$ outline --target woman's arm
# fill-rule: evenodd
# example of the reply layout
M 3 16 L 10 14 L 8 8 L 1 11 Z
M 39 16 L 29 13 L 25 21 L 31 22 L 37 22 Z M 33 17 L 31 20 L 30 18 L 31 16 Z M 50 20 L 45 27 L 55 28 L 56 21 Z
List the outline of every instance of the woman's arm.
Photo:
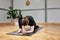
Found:
M 22 26 L 22 33 L 25 34 L 26 34 L 26 31 L 25 26 Z
M 31 30 L 25 32 L 28 33 L 33 33 L 34 30 L 34 26 L 31 26 Z
M 27 31 L 26 32 L 25 26 L 22 26 L 22 33 L 24 34 L 29 33 L 33 33 L 34 30 L 34 26 L 30 26 L 31 28 L 31 30 Z

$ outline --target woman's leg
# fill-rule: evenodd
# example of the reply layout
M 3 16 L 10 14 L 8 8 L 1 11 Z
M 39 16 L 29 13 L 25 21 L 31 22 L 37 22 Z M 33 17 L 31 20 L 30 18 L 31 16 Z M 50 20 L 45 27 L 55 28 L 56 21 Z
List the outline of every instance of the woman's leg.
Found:
M 23 17 L 19 16 L 18 21 L 19 29 L 17 33 L 20 33 L 22 30 L 22 24 L 21 20 L 22 22 L 22 18 Z
M 37 24 L 34 28 L 33 34 L 34 32 L 35 34 L 35 32 L 39 27 Z

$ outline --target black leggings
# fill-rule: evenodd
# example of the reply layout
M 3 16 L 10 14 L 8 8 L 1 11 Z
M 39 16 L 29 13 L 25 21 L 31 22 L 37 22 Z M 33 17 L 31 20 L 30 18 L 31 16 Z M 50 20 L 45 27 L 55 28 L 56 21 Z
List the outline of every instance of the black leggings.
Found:
M 34 32 L 35 34 L 35 32 L 39 27 L 37 24 L 34 28 L 33 34 Z

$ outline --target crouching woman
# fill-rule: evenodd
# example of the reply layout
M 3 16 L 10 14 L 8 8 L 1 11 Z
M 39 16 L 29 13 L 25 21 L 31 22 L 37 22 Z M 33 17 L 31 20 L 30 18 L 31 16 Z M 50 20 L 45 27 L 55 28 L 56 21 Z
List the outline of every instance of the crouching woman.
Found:
M 39 26 L 37 26 L 32 16 L 26 16 L 24 17 L 19 17 L 19 21 L 18 19 L 19 25 L 19 29 L 18 33 L 22 32 L 23 34 L 30 33 L 34 33 L 37 28 L 38 30 Z M 27 28 L 28 30 L 27 32 Z M 30 31 L 29 29 L 30 28 Z M 28 28 L 28 27 L 29 27 L 29 28 Z

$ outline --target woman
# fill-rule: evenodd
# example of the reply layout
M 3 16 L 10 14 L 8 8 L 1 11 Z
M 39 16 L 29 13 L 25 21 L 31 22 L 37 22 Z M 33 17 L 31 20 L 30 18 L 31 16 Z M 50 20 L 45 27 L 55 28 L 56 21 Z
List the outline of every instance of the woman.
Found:
M 34 31 L 40 27 L 38 26 L 37 26 L 32 16 L 26 16 L 24 17 L 20 16 L 18 20 L 19 25 L 19 29 L 18 33 L 21 32 L 24 34 L 27 33 L 31 33 L 36 32 Z M 25 28 L 28 24 L 30 26 L 31 30 L 28 31 L 27 32 Z

